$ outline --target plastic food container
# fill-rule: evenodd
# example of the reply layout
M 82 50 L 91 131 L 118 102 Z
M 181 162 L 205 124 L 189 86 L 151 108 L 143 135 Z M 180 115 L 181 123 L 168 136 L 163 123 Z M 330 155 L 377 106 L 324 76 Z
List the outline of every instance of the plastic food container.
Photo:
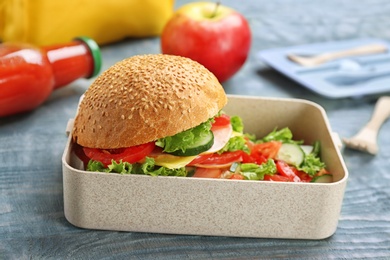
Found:
M 228 95 L 228 104 L 223 110 L 229 114 L 242 116 L 246 132 L 256 134 L 259 138 L 276 128 L 289 127 L 297 140 L 302 139 L 309 143 L 320 139 L 322 146 L 322 158 L 333 175 L 333 183 L 295 183 L 176 177 L 156 177 L 140 175 L 127 175 L 87 172 L 81 168 L 81 163 L 72 151 L 71 134 L 62 158 L 63 167 L 64 209 L 66 219 L 72 224 L 81 228 L 92 229 L 198 235 L 302 239 L 321 239 L 331 236 L 336 231 L 344 194 L 348 177 L 348 172 L 339 151 L 338 142 L 330 127 L 325 111 L 318 105 L 306 100 L 238 96 Z M 67 132 L 70 133 L 74 122 L 70 119 Z

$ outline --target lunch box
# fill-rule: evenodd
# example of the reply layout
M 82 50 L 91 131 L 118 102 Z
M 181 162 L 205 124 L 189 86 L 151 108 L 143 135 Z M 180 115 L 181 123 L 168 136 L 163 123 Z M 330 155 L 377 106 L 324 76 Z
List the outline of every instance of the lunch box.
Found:
M 64 210 L 66 219 L 75 226 L 88 229 L 195 235 L 299 239 L 324 239 L 334 234 L 337 227 L 348 176 L 348 172 L 340 152 L 339 140 L 331 129 L 324 109 L 317 104 L 306 100 L 286 98 L 270 98 L 228 95 L 228 103 L 223 110 L 231 116 L 238 115 L 243 119 L 244 132 L 254 134 L 258 137 L 262 137 L 276 128 L 290 127 L 295 140 L 305 140 L 309 145 L 318 139 L 321 143 L 321 156 L 328 169 L 333 175 L 333 183 L 306 183 L 259 181 L 178 177 L 135 175 L 126 175 L 111 173 L 89 172 L 83 170 L 81 162 L 74 153 L 72 147 L 72 137 L 73 119 L 69 120 L 67 131 L 69 135 L 67 144 L 62 158 L 63 172 Z

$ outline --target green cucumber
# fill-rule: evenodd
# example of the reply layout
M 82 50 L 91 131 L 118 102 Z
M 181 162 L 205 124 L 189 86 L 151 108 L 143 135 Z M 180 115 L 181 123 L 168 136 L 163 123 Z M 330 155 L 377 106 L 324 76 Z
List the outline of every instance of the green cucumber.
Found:
M 300 145 L 301 149 L 304 151 L 305 155 L 310 154 L 312 151 L 313 153 L 313 146 L 309 145 Z
M 313 145 L 313 150 L 312 152 L 316 157 L 320 157 L 321 145 L 320 141 L 315 141 Z
M 192 156 L 197 155 L 210 149 L 214 143 L 214 136 L 211 130 L 208 133 L 201 138 L 196 142 L 186 148 L 185 151 L 181 150 L 176 151 L 170 153 L 177 156 Z
M 301 165 L 304 160 L 305 156 L 305 154 L 301 147 L 299 145 L 290 143 L 283 143 L 276 156 L 277 161 L 278 160 L 282 160 L 291 165 L 293 165 L 297 167 Z
M 311 182 L 318 183 L 331 183 L 333 182 L 333 178 L 331 174 L 325 174 L 320 176 L 314 177 L 311 181 Z

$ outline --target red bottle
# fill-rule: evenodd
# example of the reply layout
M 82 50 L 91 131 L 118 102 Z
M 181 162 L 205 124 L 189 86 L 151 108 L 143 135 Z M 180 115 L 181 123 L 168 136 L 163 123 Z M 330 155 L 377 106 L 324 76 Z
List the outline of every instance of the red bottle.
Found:
M 80 37 L 69 43 L 50 46 L 40 48 L 25 44 L 6 43 L 0 44 L 0 117 L 2 117 L 31 110 L 39 106 L 48 98 L 52 91 L 66 85 L 79 78 L 89 78 L 97 75 L 101 68 L 101 55 L 100 50 L 96 42 L 89 38 L 85 37 Z

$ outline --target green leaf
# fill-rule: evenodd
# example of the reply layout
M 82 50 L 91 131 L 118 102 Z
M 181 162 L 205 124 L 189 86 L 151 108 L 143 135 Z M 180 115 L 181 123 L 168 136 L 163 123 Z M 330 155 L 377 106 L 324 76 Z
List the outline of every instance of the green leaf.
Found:
M 249 140 L 253 142 L 257 142 L 257 139 L 255 134 L 244 133 L 244 136 Z
M 129 174 L 141 174 L 155 176 L 174 176 L 185 177 L 187 174 L 185 167 L 180 168 L 176 169 L 171 169 L 164 167 L 156 166 L 153 158 L 146 157 L 145 162 L 141 164 L 139 163 L 131 164 L 127 162 L 122 162 L 122 160 L 118 163 L 112 160 L 111 164 L 105 168 L 101 162 L 97 161 L 90 160 L 87 166 L 87 171 L 104 172 L 110 173 Z
M 321 144 L 320 141 L 315 141 L 313 145 L 313 148 L 312 153 L 315 155 L 313 156 L 320 157 Z
M 232 126 L 233 131 L 240 133 L 243 133 L 244 127 L 242 120 L 239 116 L 233 116 L 230 118 L 230 122 Z
M 87 165 L 87 171 L 102 172 L 106 171 L 104 166 L 101 162 L 92 160 L 90 160 Z
M 246 139 L 245 141 L 244 136 L 235 136 L 231 138 L 230 138 L 228 142 L 222 149 L 218 151 L 218 154 L 221 154 L 228 151 L 235 151 L 242 150 L 246 152 L 247 153 L 251 152 L 250 151 L 246 144 Z
M 303 142 L 302 140 L 296 141 L 298 140 L 293 140 L 293 135 L 291 131 L 288 127 L 286 127 L 279 130 L 275 129 L 260 140 L 256 142 L 264 142 L 275 141 L 279 141 L 283 143 L 289 143 L 302 144 Z
M 185 153 L 187 147 L 191 147 L 193 144 L 202 139 L 209 134 L 211 127 L 211 123 L 213 119 L 209 119 L 209 120 L 195 127 L 177 134 L 176 135 L 158 139 L 156 142 L 156 145 L 163 148 L 164 152 L 171 153 L 180 150 Z
M 291 141 L 293 136 L 291 131 L 289 128 L 285 127 L 285 128 L 278 130 L 274 129 L 274 130 L 264 137 L 263 136 L 262 141 L 266 142 L 273 141 L 289 142 Z
M 306 155 L 304 160 L 301 166 L 298 167 L 299 170 L 303 171 L 309 175 L 312 176 L 314 176 L 317 172 L 326 167 L 325 163 L 322 162 L 319 157 L 318 157 L 313 153 L 309 153 L 311 154 Z
M 277 171 L 275 163 L 272 159 L 268 159 L 267 161 L 260 165 L 253 163 L 245 163 L 241 164 L 240 169 L 244 177 L 249 180 L 262 180 L 264 179 L 264 175 L 268 174 L 270 175 L 274 175 Z
M 129 162 L 124 162 L 120 161 L 120 163 L 116 163 L 113 159 L 112 162 L 107 168 L 109 173 L 110 172 L 114 172 L 118 173 L 125 174 L 131 173 L 132 169 L 132 164 L 128 163 Z

